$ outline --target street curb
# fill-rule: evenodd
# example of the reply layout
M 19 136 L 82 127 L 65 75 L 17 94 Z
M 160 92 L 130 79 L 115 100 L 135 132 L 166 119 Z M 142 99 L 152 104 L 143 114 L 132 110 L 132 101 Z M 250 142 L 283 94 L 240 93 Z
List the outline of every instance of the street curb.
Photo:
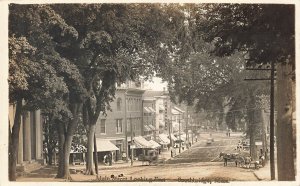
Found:
M 255 172 L 253 172 L 254 175 L 258 181 L 262 181 L 264 179 L 259 178 Z

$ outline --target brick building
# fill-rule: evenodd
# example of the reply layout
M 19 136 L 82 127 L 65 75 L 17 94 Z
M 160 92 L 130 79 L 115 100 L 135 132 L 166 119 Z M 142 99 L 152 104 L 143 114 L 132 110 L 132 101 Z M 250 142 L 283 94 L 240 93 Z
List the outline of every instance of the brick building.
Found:
M 143 88 L 143 81 L 135 82 L 129 81 L 125 84 L 117 85 L 117 88 L 114 101 L 110 103 L 112 111 L 108 111 L 106 116 L 102 115 L 98 118 L 97 124 L 96 135 L 98 141 L 102 140 L 107 142 L 107 146 L 109 142 L 113 143 L 119 150 L 115 150 L 111 147 L 115 153 L 114 160 L 118 160 L 122 159 L 123 154 L 128 154 L 128 148 L 125 148 L 130 140 L 131 134 L 134 137 L 143 135 L 143 125 L 142 127 L 143 117 L 142 96 L 145 90 Z M 98 152 L 101 152 L 101 149 L 98 149 Z M 101 143 L 105 145 L 105 142 Z M 109 148 L 105 149 L 109 151 Z M 132 133 L 130 132 L 132 128 Z

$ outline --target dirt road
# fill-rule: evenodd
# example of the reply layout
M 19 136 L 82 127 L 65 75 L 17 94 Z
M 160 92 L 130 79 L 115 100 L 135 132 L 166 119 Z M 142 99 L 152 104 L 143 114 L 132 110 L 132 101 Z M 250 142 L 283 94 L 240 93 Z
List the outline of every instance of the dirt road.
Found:
M 223 167 L 223 161 L 219 157 L 219 152 L 236 152 L 235 148 L 237 143 L 241 138 L 241 134 L 232 135 L 230 138 L 221 133 L 215 133 L 211 136 L 208 134 L 201 134 L 198 141 L 191 148 L 162 164 L 149 166 L 139 164 L 136 162 L 133 167 L 129 166 L 116 166 L 108 167 L 104 169 L 100 169 L 100 173 L 98 179 L 94 176 L 83 175 L 82 173 L 72 174 L 73 181 L 98 181 L 102 182 L 113 181 L 159 181 L 194 182 L 200 182 L 215 181 L 219 182 L 234 181 L 257 181 L 257 179 L 254 175 L 252 169 L 248 169 L 235 167 L 235 163 L 229 162 L 227 167 Z M 57 179 L 54 179 L 55 169 L 51 169 L 52 173 L 47 175 L 54 175 L 44 180 L 37 172 L 33 175 L 21 178 L 17 181 L 62 181 Z M 214 140 L 213 144 L 206 144 L 206 139 L 213 136 Z

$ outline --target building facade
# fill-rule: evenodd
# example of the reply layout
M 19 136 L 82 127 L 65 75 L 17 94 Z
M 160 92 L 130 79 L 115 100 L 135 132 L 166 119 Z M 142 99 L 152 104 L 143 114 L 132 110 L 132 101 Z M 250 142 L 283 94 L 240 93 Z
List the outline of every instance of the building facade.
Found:
M 40 165 L 44 163 L 43 152 L 43 128 L 42 126 L 43 122 L 40 110 L 35 111 L 23 113 L 21 117 L 21 122 L 19 136 L 19 144 L 17 160 L 17 170 L 20 172 L 26 172 L 31 170 L 35 166 Z M 10 128 L 12 128 L 14 124 L 14 120 L 15 114 L 16 109 L 14 105 L 9 105 L 9 120 Z
M 142 96 L 144 92 L 143 85 L 143 81 L 137 82 L 128 81 L 126 84 L 118 85 L 116 84 L 117 88 L 114 101 L 110 103 L 112 111 L 107 111 L 106 115 L 102 115 L 98 118 L 96 132 L 96 138 L 99 140 L 107 140 L 114 144 L 119 150 L 114 151 L 116 152 L 115 157 L 114 156 L 115 161 L 121 160 L 124 154 L 128 154 L 128 146 L 126 145 L 131 138 L 132 135 L 134 137 L 143 135 L 143 127 L 142 123 L 143 121 L 143 117 Z M 101 152 L 101 148 L 97 150 Z
M 143 130 L 143 137 L 148 140 L 156 140 L 156 134 L 158 130 L 156 128 L 156 120 L 155 99 L 150 97 L 144 97 L 143 100 L 143 126 L 142 124 Z

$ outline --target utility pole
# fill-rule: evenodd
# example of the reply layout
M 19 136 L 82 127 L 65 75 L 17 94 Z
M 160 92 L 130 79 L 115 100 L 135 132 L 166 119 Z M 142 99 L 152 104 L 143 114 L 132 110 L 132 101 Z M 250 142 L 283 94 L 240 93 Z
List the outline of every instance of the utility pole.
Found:
M 275 78 L 274 76 L 275 72 L 275 68 L 274 63 L 275 62 L 271 61 L 271 69 L 265 68 L 265 69 L 245 69 L 248 70 L 266 70 L 270 71 L 271 70 L 271 77 L 269 78 L 265 78 L 247 79 L 243 79 L 246 80 L 250 81 L 259 80 L 268 80 L 272 81 L 269 83 L 271 84 L 270 89 L 270 166 L 271 180 L 275 180 L 275 170 L 274 151 L 274 82 Z
M 132 119 L 130 114 L 130 123 L 131 137 L 131 143 L 130 147 L 131 153 L 131 166 L 133 166 L 133 134 Z
M 270 162 L 271 180 L 275 180 L 275 171 L 274 154 L 274 63 L 275 62 L 271 61 L 271 82 L 270 99 Z
M 127 92 L 125 92 L 125 105 L 124 103 L 125 111 L 125 144 L 126 148 L 125 146 L 126 159 L 126 163 L 128 163 L 129 152 L 128 151 L 128 131 L 127 124 L 128 126 L 127 115 Z
M 179 114 L 179 143 L 180 141 L 179 146 L 179 153 L 181 153 L 181 143 L 182 145 L 181 140 L 181 130 L 180 123 L 181 119 Z
M 188 129 L 188 106 L 186 109 L 186 142 L 189 142 L 189 138 Z
M 166 114 L 165 112 L 166 116 L 165 114 L 166 122 L 170 123 L 169 124 L 169 135 L 170 143 L 170 147 L 173 147 L 172 136 L 171 138 L 172 126 L 172 115 L 171 108 L 172 110 L 171 104 L 167 98 L 166 100 L 165 108 L 166 110 Z

